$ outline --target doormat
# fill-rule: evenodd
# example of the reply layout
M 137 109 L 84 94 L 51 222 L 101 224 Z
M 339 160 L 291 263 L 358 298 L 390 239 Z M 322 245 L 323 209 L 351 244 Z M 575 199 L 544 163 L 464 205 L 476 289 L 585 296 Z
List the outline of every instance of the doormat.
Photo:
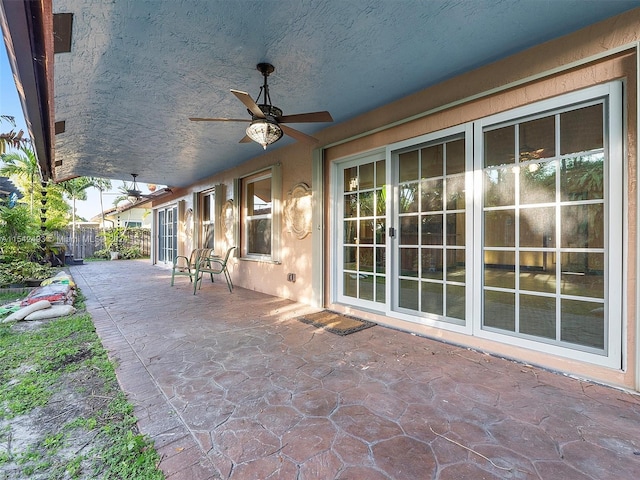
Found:
M 304 323 L 312 325 L 318 328 L 322 328 L 328 332 L 343 336 L 372 327 L 377 325 L 373 322 L 368 321 L 346 316 L 335 312 L 327 311 L 322 311 L 298 317 L 298 320 Z

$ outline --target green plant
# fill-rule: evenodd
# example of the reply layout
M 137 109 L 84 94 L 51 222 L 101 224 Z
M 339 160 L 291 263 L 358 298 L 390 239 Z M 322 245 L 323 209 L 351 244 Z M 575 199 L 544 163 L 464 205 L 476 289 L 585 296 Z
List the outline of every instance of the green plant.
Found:
M 0 441 L 5 442 L 12 437 L 13 417 L 20 415 L 23 420 L 31 415 L 41 432 L 26 442 L 13 445 L 11 451 L 0 451 L 0 479 L 7 470 L 22 478 L 32 477 L 58 479 L 67 478 L 124 478 L 132 480 L 160 480 L 165 477 L 157 467 L 159 457 L 148 438 L 138 432 L 132 406 L 118 387 L 114 364 L 110 361 L 95 332 L 91 318 L 87 313 L 51 320 L 34 329 L 22 330 L 0 323 L 0 356 L 3 366 L 0 371 L 0 419 L 7 426 L 0 430 Z M 41 422 L 43 408 L 53 412 L 63 409 L 64 415 L 52 414 Z M 61 405 L 54 395 L 64 398 L 74 397 L 72 403 Z
M 142 258 L 142 252 L 140 248 L 136 246 L 128 246 L 130 247 L 126 247 L 122 248 L 120 252 L 121 258 L 126 259 L 135 259 Z
M 57 270 L 47 265 L 42 265 L 38 263 L 25 260 L 17 260 L 4 264 L 0 264 L 0 286 L 21 283 L 27 280 L 43 280 L 54 275 Z

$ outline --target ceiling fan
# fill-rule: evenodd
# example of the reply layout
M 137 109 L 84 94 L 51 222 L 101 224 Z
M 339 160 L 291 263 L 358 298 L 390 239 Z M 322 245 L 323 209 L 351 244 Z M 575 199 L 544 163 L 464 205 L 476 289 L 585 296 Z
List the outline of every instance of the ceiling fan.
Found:
M 137 184 L 137 178 L 138 174 L 133 174 L 132 172 L 131 176 L 133 177 L 133 183 L 131 187 L 126 189 L 127 197 L 134 203 L 139 200 L 143 198 L 153 198 L 159 195 L 157 190 L 154 195 L 144 194 L 143 195 Z M 166 187 L 159 191 L 161 192 L 171 192 L 170 188 Z
M 275 70 L 274 66 L 268 63 L 259 63 L 256 68 L 264 76 L 264 82 L 255 102 L 248 93 L 234 89 L 230 90 L 246 107 L 252 119 L 216 118 L 205 118 L 189 117 L 190 121 L 246 122 L 251 122 L 246 130 L 246 134 L 239 143 L 246 143 L 252 140 L 262 145 L 264 149 L 281 138 L 284 133 L 299 141 L 309 143 L 317 143 L 317 139 L 283 124 L 293 123 L 332 122 L 333 120 L 329 112 L 325 111 L 288 115 L 283 115 L 283 111 L 277 107 L 272 105 L 267 78 Z

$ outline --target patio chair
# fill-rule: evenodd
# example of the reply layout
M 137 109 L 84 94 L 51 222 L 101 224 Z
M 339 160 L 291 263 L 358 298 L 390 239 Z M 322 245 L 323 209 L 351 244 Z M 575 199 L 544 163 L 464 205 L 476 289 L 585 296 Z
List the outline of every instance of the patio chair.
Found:
M 171 281 L 171 286 L 174 286 L 174 281 L 176 276 L 188 276 L 191 283 L 196 277 L 196 267 L 199 261 L 203 258 L 208 258 L 212 255 L 213 249 L 209 248 L 202 249 L 194 249 L 191 253 L 189 257 L 183 256 L 176 256 L 173 261 Z
M 196 267 L 195 276 L 196 280 L 194 286 L 194 295 L 196 294 L 196 290 L 201 287 L 202 274 L 209 273 L 213 283 L 213 274 L 223 274 L 230 292 L 232 292 L 233 286 L 227 266 L 231 253 L 236 247 L 232 247 L 227 250 L 224 258 L 211 256 L 207 258 L 203 258 L 197 263 Z

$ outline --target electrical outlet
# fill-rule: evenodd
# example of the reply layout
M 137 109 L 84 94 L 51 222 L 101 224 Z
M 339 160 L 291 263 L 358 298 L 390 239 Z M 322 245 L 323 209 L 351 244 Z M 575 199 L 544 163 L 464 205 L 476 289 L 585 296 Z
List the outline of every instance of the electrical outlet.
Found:
M 294 273 L 288 273 L 287 277 L 287 281 L 295 283 L 296 279 L 296 274 Z

